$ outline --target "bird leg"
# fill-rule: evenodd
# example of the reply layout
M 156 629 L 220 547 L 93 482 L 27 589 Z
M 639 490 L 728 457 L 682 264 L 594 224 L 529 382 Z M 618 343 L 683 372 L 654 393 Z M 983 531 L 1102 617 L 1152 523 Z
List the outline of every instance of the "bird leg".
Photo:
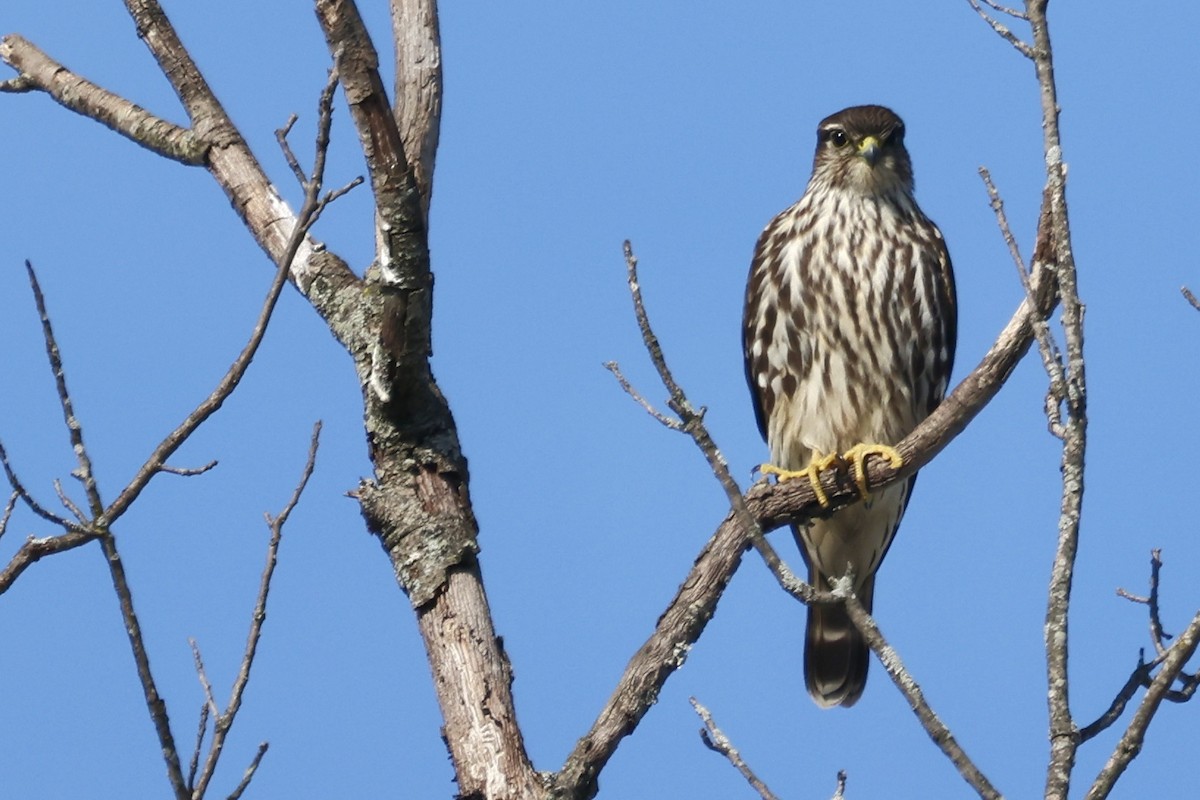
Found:
M 841 455 L 841 461 L 854 465 L 854 481 L 862 497 L 869 498 L 869 492 L 865 467 L 867 455 L 875 455 L 887 459 L 893 469 L 899 469 L 903 464 L 903 458 L 894 448 L 886 445 L 859 443 Z
M 865 466 L 867 457 L 873 455 L 886 458 L 894 470 L 903 466 L 903 459 L 896 449 L 886 445 L 859 443 L 840 455 L 833 453 L 823 456 L 814 453 L 808 466 L 801 470 L 788 470 L 769 464 L 761 464 L 760 471 L 764 474 L 775 475 L 779 481 L 807 478 L 820 505 L 825 508 L 830 504 L 828 496 L 821 485 L 820 474 L 832 467 L 842 465 L 852 466 L 855 485 L 864 499 L 870 496 Z
M 842 459 L 835 453 L 824 456 L 820 456 L 814 453 L 808 467 L 798 471 L 788 470 L 769 464 L 761 464 L 760 471 L 764 474 L 775 475 L 779 481 L 783 481 L 807 477 L 814 492 L 815 497 L 822 507 L 827 507 L 829 503 L 828 495 L 821 486 L 820 477 L 822 472 L 839 463 Z

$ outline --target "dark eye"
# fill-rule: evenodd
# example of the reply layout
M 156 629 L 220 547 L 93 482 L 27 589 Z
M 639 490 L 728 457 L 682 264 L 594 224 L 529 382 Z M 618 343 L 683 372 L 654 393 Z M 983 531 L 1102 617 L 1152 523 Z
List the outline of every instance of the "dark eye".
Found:
M 828 139 L 836 148 L 840 148 L 848 144 L 849 140 L 847 135 L 842 129 L 834 129 L 828 132 Z
M 903 141 L 905 133 L 905 129 L 903 125 L 899 125 L 893 130 L 889 136 L 889 141 L 900 145 Z

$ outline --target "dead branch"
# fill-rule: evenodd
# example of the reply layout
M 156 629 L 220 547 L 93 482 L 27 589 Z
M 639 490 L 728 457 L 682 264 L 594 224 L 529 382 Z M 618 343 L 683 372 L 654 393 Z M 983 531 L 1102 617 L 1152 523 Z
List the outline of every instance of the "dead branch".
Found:
M 723 756 L 738 770 L 763 800 L 778 800 L 778 798 L 752 770 L 726 735 L 716 724 L 709 710 L 692 697 L 690 703 L 703 722 L 705 727 L 701 729 L 700 734 L 705 746 Z
M 987 13 L 979 4 L 978 0 L 967 0 L 974 10 L 998 35 L 1010 44 L 1020 53 L 1027 58 L 1033 59 L 1033 49 L 1012 32 L 1009 28 Z M 1028 16 L 1010 9 L 1004 8 L 984 0 L 989 6 L 1018 19 L 1027 20 Z
M 1045 409 L 1050 433 L 1060 439 L 1064 436 L 1061 420 L 1060 407 L 1066 392 L 1065 386 L 1066 382 L 1060 349 L 1050 332 L 1046 319 L 1038 319 L 1033 322 L 1034 333 L 1045 370 L 1050 378 L 1050 384 L 1046 399 Z M 1035 291 L 1015 237 L 1012 233 L 1004 210 L 1003 201 L 986 168 L 980 166 L 979 173 L 985 184 L 998 226 L 1009 250 L 1026 296 L 1036 303 Z M 1048 208 L 1043 207 L 1039 228 L 1049 229 Z
M 1161 704 L 1168 696 L 1172 685 L 1200 644 L 1200 613 L 1196 614 L 1188 626 L 1168 650 L 1158 673 L 1151 682 L 1147 691 L 1120 740 L 1088 791 L 1087 800 L 1101 800 L 1108 795 L 1131 761 L 1140 753 L 1146 732 Z
M 243 777 L 236 788 L 229 796 L 228 800 L 238 800 L 248 787 L 269 747 L 269 743 L 264 741 L 259 746 L 253 759 L 250 764 L 244 772 Z
M 7 85 L 19 87 L 19 91 L 42 91 L 68 110 L 97 121 L 122 136 L 168 159 L 192 166 L 203 165 L 209 151 L 210 143 L 198 137 L 191 131 L 152 114 L 128 100 L 95 84 L 65 68 L 23 37 L 14 34 L 0 38 L 0 59 L 20 73 L 17 79 L 10 80 Z
M 950 730 L 933 710 L 925 698 L 921 688 L 908 672 L 898 654 L 885 640 L 875 621 L 849 589 L 851 585 L 849 580 L 841 579 L 840 586 L 845 595 L 845 604 L 850 617 L 897 687 L 904 696 L 926 732 L 934 743 L 948 758 L 966 781 L 980 796 L 989 800 L 1000 800 L 1001 795 L 967 755 Z
M 404 70 L 397 70 L 394 87 L 394 117 L 421 201 L 424 219 L 427 228 L 437 147 L 439 142 L 442 98 L 442 73 L 439 22 L 436 0 L 390 0 L 393 40 L 396 47 L 396 63 L 405 65 Z
M 250 623 L 246 647 L 224 712 L 217 708 L 210 684 L 204 671 L 198 648 L 193 644 L 197 670 L 212 712 L 213 732 L 204 766 L 192 786 L 195 798 L 203 797 L 215 772 L 227 736 L 241 707 L 243 695 L 248 684 L 266 616 L 266 607 L 284 525 L 297 504 L 314 470 L 322 425 L 319 421 L 313 425 L 307 459 L 300 478 L 291 496 L 280 513 L 274 517 L 265 515 L 270 532 L 266 559 Z M 266 750 L 265 742 L 260 749 L 237 791 L 244 791 Z
M 5 534 L 12 515 L 15 509 L 17 501 L 20 497 L 19 493 L 14 490 L 11 494 L 3 509 L 3 511 L 0 515 L 0 538 Z
M 199 720 L 196 737 L 191 758 L 189 762 L 189 769 L 186 782 L 187 786 L 194 786 L 196 777 L 199 767 L 199 763 L 204 740 L 206 736 L 208 723 L 210 716 L 210 704 L 207 698 L 201 705 L 199 716 Z
M 1137 603 L 1146 605 L 1148 610 L 1150 637 L 1158 657 L 1163 657 L 1167 648 L 1163 641 L 1173 638 L 1170 634 L 1165 633 L 1162 626 L 1160 613 L 1159 598 L 1160 575 L 1162 566 L 1161 549 L 1155 548 L 1151 550 L 1151 561 L 1149 587 L 1149 594 L 1145 598 L 1136 596 L 1121 588 L 1116 589 L 1118 595 Z

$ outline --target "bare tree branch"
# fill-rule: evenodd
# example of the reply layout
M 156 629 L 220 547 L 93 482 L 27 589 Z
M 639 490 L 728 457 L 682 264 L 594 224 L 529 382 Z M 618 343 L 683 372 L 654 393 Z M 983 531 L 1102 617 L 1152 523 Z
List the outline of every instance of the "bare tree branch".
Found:
M 233 792 L 229 795 L 228 800 L 238 800 L 248 787 L 269 747 L 269 743 L 265 741 L 260 744 L 252 761 L 245 771 L 242 779 Z
M 75 517 L 76 521 L 82 525 L 86 525 L 87 520 L 87 516 L 84 512 L 66 493 L 60 480 L 56 478 L 53 481 L 53 486 L 61 504 Z
M 316 8 L 330 51 L 341 74 L 350 111 L 368 167 L 377 209 L 377 264 L 386 283 L 427 288 L 430 282 L 425 224 L 420 195 L 406 156 L 403 142 L 380 76 L 378 56 L 356 5 L 348 0 L 318 0 Z M 405 342 L 407 352 L 426 357 L 430 351 L 429 341 L 423 339 Z M 414 328 L 405 332 L 419 335 L 423 332 Z
M 137 105 L 75 74 L 51 58 L 26 39 L 16 34 L 0 38 L 0 59 L 21 73 L 18 78 L 7 81 L 8 91 L 43 91 L 53 100 L 69 110 L 99 122 L 120 135 L 168 159 L 192 166 L 203 165 L 211 145 L 189 130 L 154 115 Z
M 1131 761 L 1140 753 L 1146 731 L 1175 680 L 1200 644 L 1200 613 L 1196 614 L 1186 629 L 1168 650 L 1159 672 L 1150 684 L 1146 694 L 1109 759 L 1096 778 L 1086 796 L 1088 800 L 1100 800 L 1108 795 Z
M 167 768 L 168 779 L 177 800 L 188 800 L 192 795 L 185 783 L 177 747 L 171 730 L 166 704 L 158 690 L 152 673 L 139 619 L 134 609 L 132 594 L 114 534 L 107 530 L 99 539 L 119 603 L 126 633 L 129 640 L 145 702 L 161 748 L 161 753 Z
M 1167 649 L 1164 640 L 1174 638 L 1164 632 L 1161 621 L 1159 601 L 1160 574 L 1162 565 L 1161 554 L 1161 549 L 1155 547 L 1151 552 L 1151 562 L 1149 595 L 1143 598 L 1134 595 L 1123 589 L 1118 588 L 1117 594 L 1136 603 L 1144 604 L 1148 607 L 1149 627 L 1150 637 L 1158 656 L 1162 657 Z
M 11 494 L 3 509 L 3 511 L 0 515 L 0 538 L 5 534 L 20 495 L 15 489 Z
M 198 727 L 192 755 L 189 764 L 189 769 L 187 779 L 187 786 L 193 788 L 199 766 L 199 762 L 204 740 L 207 732 L 207 726 L 210 715 L 210 703 L 208 697 L 201 705 Z
M 68 528 L 69 532 L 58 536 L 38 538 L 28 537 L 0 573 L 0 594 L 5 593 L 25 570 L 45 557 L 73 549 L 94 540 L 97 536 L 93 532 L 75 527 L 69 521 L 51 516 L 51 520 Z
M 1119 719 L 1139 688 L 1149 686 L 1153 679 L 1152 671 L 1157 661 L 1147 663 L 1144 659 L 1144 650 L 1139 655 L 1138 662 L 1125 683 L 1117 693 L 1109 707 L 1096 720 L 1080 729 L 1079 736 L 1081 744 L 1088 741 L 1114 724 Z
M 1050 433 L 1060 439 L 1064 436 L 1061 420 L 1060 406 L 1065 396 L 1065 377 L 1061 353 L 1051 334 L 1046 319 L 1033 320 L 1034 335 L 1038 343 L 1044 369 L 1050 378 L 1050 385 L 1047 395 L 1045 407 Z M 986 168 L 980 166 L 979 173 L 985 184 L 998 225 L 1016 267 L 1021 284 L 1030 302 L 1036 302 L 1033 286 L 1015 238 L 1010 229 L 1003 205 L 1003 201 Z M 1041 229 L 1049 228 L 1048 208 L 1043 208 Z
M 194 666 L 199 680 L 204 691 L 205 700 L 209 714 L 215 717 L 220 715 L 220 711 L 216 703 L 212 685 L 207 674 L 198 644 L 194 638 L 188 639 L 193 655 Z
M 846 593 L 846 609 L 855 625 L 863 635 L 867 643 L 876 654 L 884 668 L 907 701 L 920 722 L 932 740 L 952 762 L 962 776 L 980 796 L 989 800 L 999 800 L 1002 796 L 970 759 L 950 731 L 928 704 L 920 687 L 907 671 L 897 652 L 886 642 L 875 621 L 849 589 L 852 584 L 843 578 L 841 585 Z
M 92 516 L 100 515 L 103 506 L 96 484 L 91 461 L 83 439 L 82 426 L 75 414 L 70 394 L 67 387 L 61 356 L 40 285 L 30 262 L 26 260 L 25 265 L 42 328 L 47 357 L 55 381 L 57 393 L 72 449 L 76 456 L 79 466 L 75 474 L 84 486 Z M 72 506 L 60 490 L 60 497 L 69 510 L 82 520 L 83 513 Z
M 658 422 L 669 429 L 680 432 L 684 432 L 684 425 L 680 420 L 670 417 L 657 409 L 630 383 L 621 370 L 617 362 L 613 361 L 604 362 L 605 367 L 613 374 L 621 388 L 640 406 Z
M 1019 52 L 1027 58 L 1034 59 L 1033 49 L 1018 37 L 1008 28 L 986 12 L 979 4 L 978 0 L 968 0 L 971 6 L 983 20 L 987 22 L 998 35 L 1013 46 Z M 999 6 L 984 0 L 991 7 L 1004 12 L 1019 19 L 1029 19 L 1026 15 Z
M 419 193 L 426 227 L 428 222 L 437 145 L 439 141 L 442 97 L 442 73 L 439 24 L 436 0 L 390 0 L 393 40 L 396 47 L 396 63 L 404 68 L 397 69 L 394 90 L 394 114 L 406 157 Z
M 1046 189 L 1049 200 L 1050 242 L 1062 311 L 1066 359 L 1063 399 L 1067 415 L 1062 427 L 1062 493 L 1057 545 L 1048 594 L 1045 631 L 1049 712 L 1050 758 L 1047 768 L 1046 797 L 1050 800 L 1066 799 L 1080 736 L 1069 707 L 1068 651 L 1069 647 L 1068 618 L 1071 585 L 1077 549 L 1084 487 L 1084 455 L 1086 448 L 1086 380 L 1083 350 L 1083 306 L 1079 299 L 1065 192 L 1066 177 L 1058 124 L 1059 110 L 1045 0 L 1025 0 L 1033 38 L 1032 58 L 1041 92 L 1043 145 L 1046 156 Z
M 215 772 L 227 736 L 241 707 L 243 695 L 248 684 L 266 616 L 266 607 L 284 525 L 297 504 L 314 470 L 322 424 L 318 421 L 313 428 L 306 462 L 300 479 L 282 511 L 275 517 L 265 516 L 271 533 L 268 545 L 266 561 L 260 580 L 260 585 L 251 619 L 245 652 L 231 690 L 230 698 L 224 712 L 218 709 L 212 696 L 212 689 L 205 676 L 198 648 L 193 644 L 198 673 L 212 708 L 214 727 L 207 757 L 194 785 L 195 797 L 203 797 Z M 266 749 L 262 747 L 244 781 L 248 782 Z
M 1009 7 L 1003 6 L 991 0 L 981 0 L 988 6 L 993 9 L 1016 19 L 1023 20 L 1028 20 L 1028 14 Z
M 763 800 L 778 800 L 778 798 L 745 762 L 736 748 L 724 733 L 716 724 L 709 710 L 693 697 L 689 700 L 696 712 L 701 718 L 705 727 L 700 730 L 701 739 L 708 748 L 724 756 L 742 775 Z
M 1192 307 L 1199 311 L 1200 311 L 1200 300 L 1191 291 L 1188 287 L 1184 286 L 1180 288 L 1182 293 Z
M 191 477 L 200 475 L 205 473 L 216 467 L 218 463 L 215 459 L 203 465 L 195 468 L 174 467 L 164 464 L 159 467 L 159 471 L 185 477 Z
M 57 526 L 74 531 L 79 531 L 78 527 L 69 521 L 44 508 L 31 494 L 17 476 L 10 462 L 4 446 L 0 442 L 0 466 L 2 466 L 13 493 L 21 499 L 36 515 Z M 0 575 L 0 594 L 7 586 L 2 576 L 17 563 L 18 552 L 4 573 Z

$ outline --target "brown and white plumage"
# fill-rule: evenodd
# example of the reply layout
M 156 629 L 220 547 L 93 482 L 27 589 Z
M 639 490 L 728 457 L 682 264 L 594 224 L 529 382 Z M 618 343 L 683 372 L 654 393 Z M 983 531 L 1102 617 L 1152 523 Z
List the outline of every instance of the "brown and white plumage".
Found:
M 903 143 L 904 125 L 898 116 L 882 106 L 857 106 L 837 113 L 820 122 L 812 176 L 802 199 L 771 221 L 758 240 L 749 276 L 744 319 L 745 364 L 759 426 L 769 445 L 772 465 L 788 470 L 804 470 L 814 457 L 843 452 L 860 443 L 896 444 L 943 400 L 952 366 L 956 331 L 955 289 L 949 255 L 938 228 L 920 211 L 914 198 L 911 164 Z M 892 542 L 916 477 L 892 485 L 823 519 L 794 530 L 808 566 L 810 582 L 820 590 L 853 569 L 856 595 L 871 610 L 875 573 Z M 805 648 L 805 675 L 809 692 L 820 706 L 852 705 L 864 690 L 869 652 L 841 606 L 811 606 Z

